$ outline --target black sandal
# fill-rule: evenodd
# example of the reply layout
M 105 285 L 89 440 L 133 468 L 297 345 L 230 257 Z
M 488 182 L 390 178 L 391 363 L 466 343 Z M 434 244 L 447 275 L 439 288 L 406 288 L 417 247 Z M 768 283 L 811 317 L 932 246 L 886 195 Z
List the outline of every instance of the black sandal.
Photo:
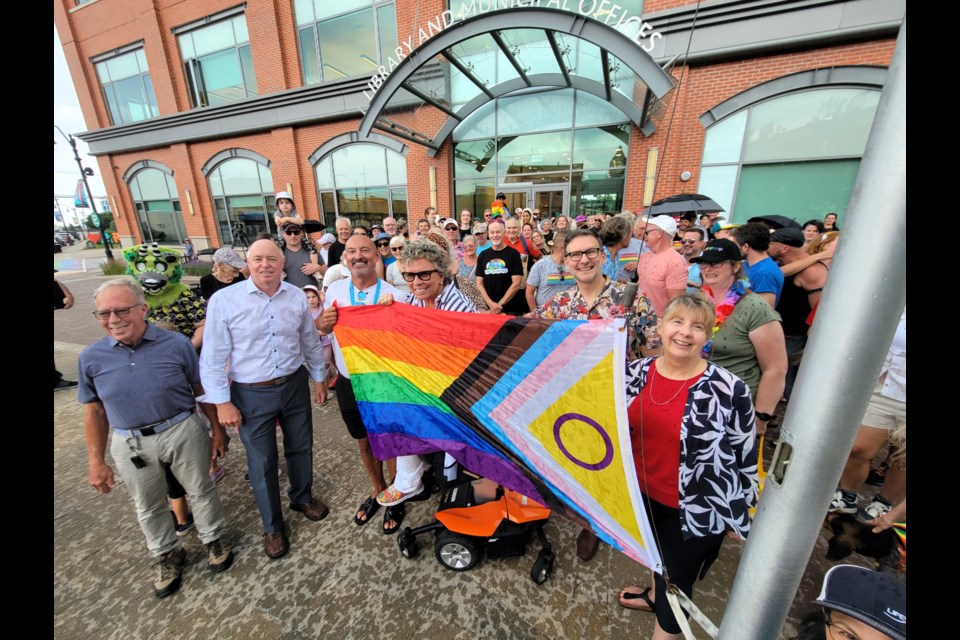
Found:
M 646 587 L 643 591 L 636 593 L 632 591 L 627 591 L 633 587 L 627 587 L 620 591 L 619 604 L 625 608 L 655 613 L 655 605 L 648 595 L 651 591 L 651 587 Z
M 403 502 L 398 504 L 385 508 L 383 523 L 383 533 L 386 535 L 390 535 L 394 534 L 399 530 L 405 515 L 405 507 Z M 387 523 L 392 520 L 396 523 L 394 527 L 387 529 Z
M 359 507 L 357 516 L 355 516 L 355 524 L 362 526 L 369 522 L 373 514 L 379 509 L 379 505 L 373 497 L 368 497 Z M 362 512 L 366 519 L 360 519 L 360 512 Z

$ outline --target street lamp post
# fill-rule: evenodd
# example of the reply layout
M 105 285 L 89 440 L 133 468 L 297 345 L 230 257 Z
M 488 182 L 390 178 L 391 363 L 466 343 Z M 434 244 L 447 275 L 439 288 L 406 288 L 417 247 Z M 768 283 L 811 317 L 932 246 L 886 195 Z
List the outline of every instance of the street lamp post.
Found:
M 87 194 L 90 199 L 90 205 L 99 222 L 99 229 L 103 243 L 107 260 L 111 261 L 115 258 L 110 248 L 106 230 L 103 219 L 98 214 L 95 204 L 95 200 L 90 189 L 86 178 L 94 174 L 93 169 L 84 167 L 80 158 L 75 139 L 72 135 L 64 133 L 57 125 L 54 125 L 55 129 L 65 138 L 73 150 L 75 159 L 80 170 L 82 181 L 86 190 Z

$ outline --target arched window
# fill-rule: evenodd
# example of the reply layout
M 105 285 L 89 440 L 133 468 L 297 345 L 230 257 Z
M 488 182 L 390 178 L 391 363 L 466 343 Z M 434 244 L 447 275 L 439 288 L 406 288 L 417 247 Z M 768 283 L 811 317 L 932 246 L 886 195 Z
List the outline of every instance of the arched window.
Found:
M 181 244 L 187 236 L 182 215 L 178 194 L 172 170 L 158 163 L 147 161 L 136 164 L 124 178 L 128 186 L 135 208 L 143 242 L 153 242 L 175 245 Z
M 879 88 L 830 86 L 796 91 L 759 101 L 723 117 L 707 129 L 697 192 L 710 196 L 725 208 L 729 219 L 741 223 L 756 215 L 779 214 L 798 220 L 821 219 L 828 212 L 836 212 L 842 220 L 848 204 L 880 95 Z
M 331 225 L 335 216 L 344 216 L 350 219 L 354 225 L 380 223 L 386 217 L 407 217 L 407 205 L 406 146 L 392 139 L 376 135 L 370 136 L 378 142 L 370 143 L 355 143 L 350 133 L 329 141 L 318 149 L 310 158 L 315 167 L 321 207 L 325 221 Z
M 273 217 L 274 205 L 273 179 L 268 160 L 256 153 L 241 149 L 231 149 L 215 156 L 205 165 L 203 172 L 207 177 L 213 199 L 221 246 L 232 245 L 248 246 L 260 232 L 265 231 L 275 234 L 277 230 Z
M 570 89 L 547 89 L 501 97 L 487 103 L 469 115 L 453 131 L 454 167 L 456 210 L 468 209 L 478 215 L 492 202 L 497 192 L 503 192 L 511 209 L 518 207 L 535 207 L 554 215 L 573 212 L 588 214 L 622 210 L 629 148 L 630 124 L 626 115 L 615 106 L 587 92 Z

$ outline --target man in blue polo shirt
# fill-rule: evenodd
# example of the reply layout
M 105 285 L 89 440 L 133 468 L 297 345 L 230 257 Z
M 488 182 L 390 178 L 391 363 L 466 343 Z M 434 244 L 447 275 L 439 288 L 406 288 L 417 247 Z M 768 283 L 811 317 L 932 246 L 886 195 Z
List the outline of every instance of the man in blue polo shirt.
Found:
M 113 430 L 109 446 L 114 462 L 136 505 L 138 519 L 151 554 L 157 558 L 154 593 L 161 598 L 179 589 L 185 554 L 168 511 L 164 465 L 168 465 L 189 495 L 199 537 L 207 549 L 208 566 L 216 573 L 232 565 L 232 552 L 220 540 L 225 521 L 218 491 L 207 472 L 212 456 L 222 457 L 227 452 L 227 437 L 211 405 L 200 405 L 212 426 L 212 443 L 201 418 L 195 412 L 197 396 L 202 395 L 197 355 L 189 339 L 181 334 L 167 331 L 147 322 L 148 309 L 141 286 L 128 278 L 107 281 L 95 290 L 96 316 L 107 335 L 80 353 L 78 400 L 85 405 L 84 426 L 88 452 L 89 482 L 99 493 L 109 493 L 115 485 L 114 471 L 104 460 L 109 431 Z

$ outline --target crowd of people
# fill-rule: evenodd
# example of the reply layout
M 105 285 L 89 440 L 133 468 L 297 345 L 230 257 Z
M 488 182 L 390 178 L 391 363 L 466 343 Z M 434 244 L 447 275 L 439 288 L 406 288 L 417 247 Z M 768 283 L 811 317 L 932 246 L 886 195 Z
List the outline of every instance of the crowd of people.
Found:
M 107 446 L 132 495 L 150 554 L 156 557 L 155 595 L 172 594 L 180 584 L 184 555 L 178 539 L 180 518 L 168 516 L 171 478 L 184 490 L 212 572 L 229 568 L 233 554 L 220 539 L 225 523 L 216 488 L 216 462 L 228 449 L 227 429 L 238 429 L 247 457 L 247 474 L 262 522 L 264 551 L 271 559 L 283 556 L 289 548 L 278 479 L 277 427 L 281 430 L 289 478 L 289 509 L 318 522 L 329 510 L 313 492 L 311 397 L 324 404 L 331 389 L 372 486 L 361 497 L 353 522 L 364 527 L 383 506 L 382 532 L 393 535 L 403 523 L 405 501 L 423 493 L 427 462 L 416 455 L 381 461 L 374 457 L 335 332 L 339 308 L 394 303 L 429 309 L 553 319 L 625 319 L 627 332 L 625 392 L 637 482 L 659 543 L 667 578 L 690 597 L 726 538 L 746 538 L 758 493 L 757 456 L 763 436 L 787 403 L 839 236 L 836 218 L 777 228 L 763 222 L 734 225 L 713 214 L 640 216 L 630 212 L 570 217 L 526 209 L 510 212 L 501 198 L 479 216 L 465 209 L 455 218 L 442 218 L 432 206 L 412 225 L 390 217 L 368 228 L 341 217 L 312 241 L 289 193 L 277 193 L 277 235 L 261 234 L 243 258 L 227 247 L 214 253 L 214 270 L 199 283 L 207 309 L 199 346 L 190 331 L 165 331 L 156 325 L 139 285 L 130 278 L 106 281 L 95 293 L 96 315 L 107 336 L 80 354 L 79 400 L 84 403 L 91 486 L 105 493 L 116 484 L 105 456 Z M 905 457 L 894 455 L 905 446 L 905 313 L 831 509 L 852 513 L 873 459 L 897 431 L 900 439 L 889 446 L 895 465 L 883 467 L 890 485 L 868 505 L 865 516 L 879 528 L 890 527 L 892 514 L 905 516 Z M 657 573 L 648 587 L 624 587 L 621 606 L 656 613 L 655 638 L 680 638 L 681 626 L 666 601 L 667 580 Z M 575 551 L 584 562 L 593 558 L 600 542 L 589 528 L 582 529 Z M 142 378 L 159 372 L 166 377 L 162 386 Z M 67 386 L 55 371 L 55 389 Z M 838 613 L 823 628 L 838 624 Z

